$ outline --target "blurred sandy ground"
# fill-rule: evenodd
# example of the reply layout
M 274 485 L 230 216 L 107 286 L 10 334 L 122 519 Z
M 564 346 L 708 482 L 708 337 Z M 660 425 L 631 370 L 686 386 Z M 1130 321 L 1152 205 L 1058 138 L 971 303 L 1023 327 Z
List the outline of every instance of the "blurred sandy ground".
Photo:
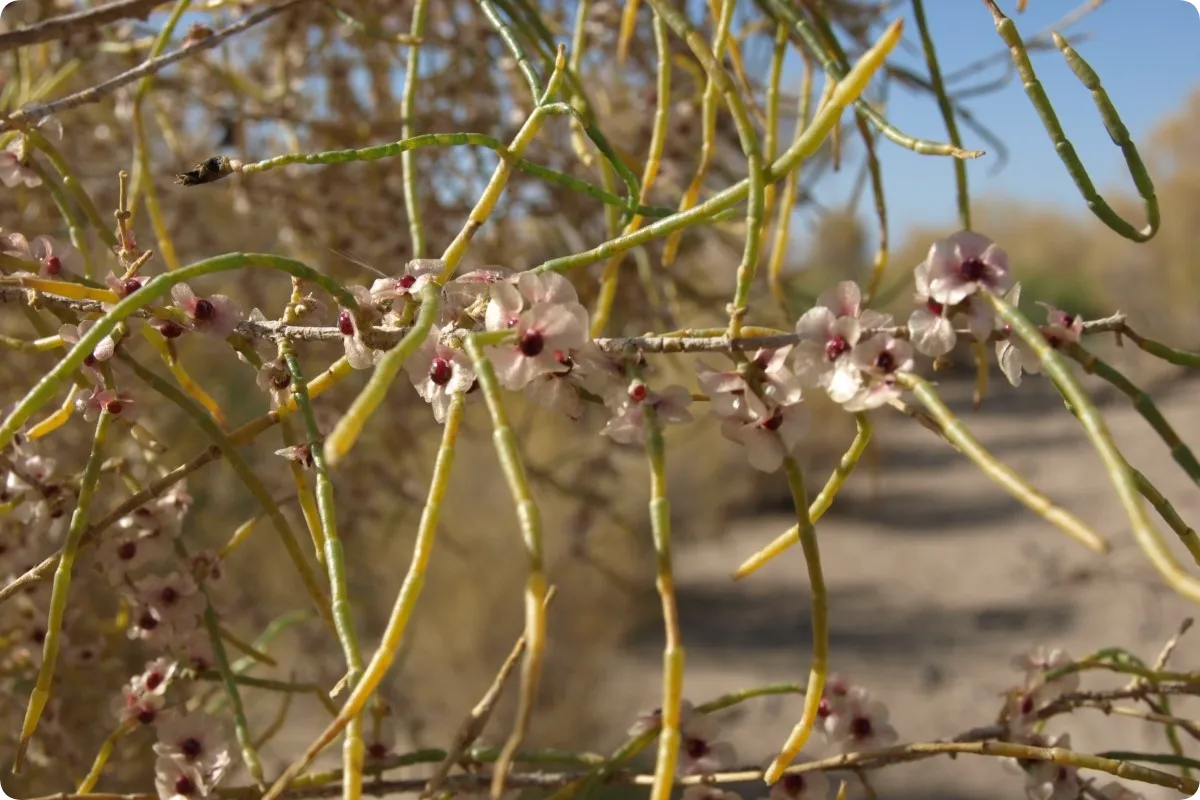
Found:
M 1194 608 L 1163 585 L 1129 534 L 1124 516 L 1106 481 L 1098 477 L 1099 460 L 1047 382 L 1033 377 L 1019 392 L 995 383 L 981 412 L 969 413 L 970 385 L 948 380 L 941 389 L 985 445 L 1066 507 L 1087 519 L 1115 545 L 1109 557 L 1093 556 L 1003 494 L 962 457 L 916 424 L 881 424 L 882 462 L 878 479 L 860 467 L 819 527 L 830 594 L 832 668 L 875 692 L 890 708 L 902 741 L 936 740 L 995 720 L 1003 691 L 1019 679 L 1008 659 L 1039 644 L 1066 648 L 1076 658 L 1105 646 L 1123 646 L 1150 662 Z M 809 594 L 800 552 L 790 553 L 741 583 L 728 576 L 744 558 L 792 523 L 784 508 L 775 508 L 729 522 L 723 536 L 685 543 L 677 549 L 678 588 L 687 658 L 686 696 L 698 702 L 739 689 L 780 681 L 805 682 L 810 656 Z M 584 698 L 572 741 L 605 752 L 618 743 L 637 712 L 658 706 L 662 637 L 655 596 L 643 595 L 631 633 L 597 666 L 558 660 L 553 669 L 576 669 L 598 676 Z M 1023 797 L 1021 776 L 992 759 L 962 755 L 889 768 L 872 779 L 881 797 L 932 800 L 987 800 Z M 1186 520 L 1200 518 L 1200 496 L 1124 399 L 1115 397 L 1102 408 L 1125 455 L 1166 493 Z M 759 763 L 772 755 L 800 714 L 799 697 L 752 700 L 722 715 L 742 765 Z M 1048 733 L 1071 732 L 1073 747 L 1091 752 L 1115 749 L 1166 752 L 1160 728 L 1138 721 L 1085 710 L 1053 722 Z M 1161 409 L 1193 447 L 1200 443 L 1199 382 L 1177 383 L 1159 395 Z M 309 743 L 313 729 L 293 725 L 268 750 L 268 763 Z M 1193 632 L 1181 643 L 1171 664 L 1178 671 L 1200 667 L 1200 632 Z M 473 688 L 462 688 L 440 730 L 454 727 L 479 695 Z M 503 706 L 484 740 L 496 744 L 506 734 L 511 706 Z M 1120 685 L 1118 677 L 1093 672 L 1083 679 L 1088 689 Z M 1195 717 L 1200 704 L 1178 701 L 1175 713 Z M 1145 787 L 1149 800 L 1174 798 L 1174 792 Z M 750 798 L 766 795 L 758 786 L 736 787 Z M 520 623 L 511 618 L 507 635 L 510 642 Z M 823 754 L 816 736 L 808 754 Z M 422 681 L 413 681 L 412 691 L 420 698 Z M 543 744 L 566 745 L 552 734 Z M 1173 549 L 1186 561 L 1187 556 L 1172 538 Z

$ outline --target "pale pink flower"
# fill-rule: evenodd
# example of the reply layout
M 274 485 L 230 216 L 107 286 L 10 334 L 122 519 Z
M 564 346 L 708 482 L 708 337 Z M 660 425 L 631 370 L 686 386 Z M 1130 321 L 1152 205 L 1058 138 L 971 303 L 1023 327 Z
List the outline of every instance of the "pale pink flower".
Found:
M 844 705 L 836 712 L 829 714 L 825 719 L 824 728 L 830 741 L 839 745 L 844 752 L 859 752 L 887 747 L 899 740 L 896 731 L 889 723 L 889 713 L 886 706 L 873 698 L 865 688 L 853 685 L 847 692 Z
M 511 390 L 520 390 L 535 378 L 547 373 L 566 371 L 560 355 L 583 346 L 588 341 L 588 315 L 583 306 L 575 301 L 557 302 L 536 302 L 526 310 L 520 312 L 511 326 L 515 331 L 515 341 L 487 348 L 501 384 Z M 497 284 L 492 288 L 493 296 L 488 305 L 488 319 L 492 320 L 510 312 L 515 307 L 506 303 L 513 298 L 501 294 L 502 300 L 497 300 L 496 291 L 510 287 L 506 284 Z
M 122 695 L 116 705 L 117 714 L 122 721 L 135 720 L 143 724 L 154 724 L 165 701 L 165 694 L 176 673 L 176 662 L 166 658 L 160 658 L 147 664 L 143 672 L 133 677 L 123 690 Z
M 167 559 L 173 553 L 167 537 L 140 529 L 119 529 L 103 533 L 95 555 L 97 568 L 103 572 L 112 586 L 121 586 L 145 567 Z
M 368 369 L 375 363 L 375 352 L 366 346 L 361 337 L 361 333 L 358 327 L 358 321 L 348 309 L 340 308 L 337 320 L 337 327 L 343 339 L 345 355 L 351 367 L 355 369 Z M 360 286 L 353 286 L 351 290 L 359 304 L 360 309 L 374 309 L 373 300 L 369 290 Z
M 454 324 L 464 312 L 476 318 L 482 318 L 487 306 L 479 307 L 486 299 L 492 286 L 508 279 L 510 273 L 506 270 L 494 267 L 488 267 L 475 270 L 460 275 L 443 285 L 443 295 L 442 322 L 446 324 Z
M 45 278 L 56 278 L 78 271 L 82 263 L 82 257 L 73 247 L 60 243 L 48 236 L 39 236 L 29 243 L 21 233 L 13 233 L 8 238 L 8 245 L 0 249 L 9 254 L 27 260 L 37 262 L 39 266 L 39 276 Z
M 118 277 L 114 272 L 110 271 L 105 275 L 105 284 L 117 297 L 122 299 L 127 296 L 137 291 L 148 281 L 144 278 L 139 276 L 131 276 L 123 278 Z M 104 304 L 105 310 L 111 310 L 114 304 Z
M 1077 768 L 1071 765 L 1060 765 L 1049 761 L 1025 760 L 1018 763 L 1025 772 L 1025 792 L 1028 800 L 1077 800 L 1082 789 Z M 1068 734 L 1063 734 L 1057 738 L 1046 741 L 1039 741 L 1040 737 L 1031 737 L 1030 745 L 1070 749 L 1070 739 Z
M 5 187 L 10 189 L 22 184 L 28 188 L 34 188 L 41 185 L 42 181 L 38 175 L 22 158 L 22 151 L 25 146 L 22 139 L 18 137 L 7 145 L 5 149 L 0 151 L 0 181 Z
M 556 273 L 537 274 L 524 272 L 512 278 L 493 282 L 489 289 L 489 299 L 484 315 L 485 329 L 494 331 L 510 329 L 518 325 L 522 312 L 539 304 L 564 305 L 578 304 L 578 295 L 572 284 L 564 277 Z
M 899 396 L 900 392 L 895 383 L 895 376 L 900 373 L 910 372 L 914 366 L 912 344 L 889 334 L 878 334 L 860 343 L 855 349 L 851 357 L 863 376 L 864 384 L 843 406 L 846 410 L 855 412 L 876 408 Z
M 206 602 L 191 574 L 177 571 L 163 575 L 149 574 L 134 582 L 134 590 L 143 615 L 148 611 L 157 619 L 153 626 L 156 635 L 169 639 L 188 634 L 198 626 L 198 618 L 204 611 Z
M 1039 712 L 1063 695 L 1077 690 L 1079 686 L 1079 673 L 1069 672 L 1053 679 L 1046 679 L 1047 672 L 1073 663 L 1066 651 L 1038 647 L 1034 652 L 1014 657 L 1012 665 L 1025 673 L 1022 685 L 1008 691 L 1005 707 L 1005 718 L 1013 731 L 1019 734 L 1030 733 L 1037 721 Z
M 211 639 L 207 631 L 199 626 L 183 639 L 172 642 L 171 652 L 179 656 L 182 662 L 197 671 L 203 671 L 212 668 L 215 662 Z
M 96 362 L 103 362 L 111 359 L 115 351 L 116 343 L 115 337 L 111 334 L 101 340 L 95 347 L 84 359 L 83 364 L 98 381 L 101 379 L 99 373 L 95 368 Z M 74 345 L 84 336 L 90 327 L 94 324 L 94 320 L 84 320 L 77 325 L 71 324 L 65 324 L 60 327 L 58 334 L 65 342 Z
M 90 395 L 78 397 L 75 402 L 76 410 L 82 413 L 85 420 L 90 421 L 97 419 L 101 411 L 105 411 L 114 416 L 120 416 L 124 419 L 131 420 L 136 418 L 136 408 L 132 397 L 126 393 L 110 389 L 95 387 Z
M 947 306 L 955 306 L 982 288 L 1000 292 L 1006 291 L 1012 283 L 1006 253 L 987 237 L 970 231 L 960 231 L 947 238 L 936 241 L 931 247 L 925 262 L 928 266 L 928 293 L 931 298 Z
M 692 402 L 691 394 L 684 386 L 670 385 L 659 391 L 650 390 L 642 381 L 635 381 L 629 385 L 625 402 L 617 408 L 601 433 L 616 442 L 623 444 L 632 444 L 642 441 L 644 434 L 645 407 L 653 408 L 657 422 L 661 425 L 690 422 L 693 418 L 688 408 Z
M 759 349 L 751 361 L 759 371 L 763 396 L 767 401 L 786 405 L 799 402 L 802 397 L 802 388 L 797 377 L 788 366 L 788 359 L 793 349 L 792 345 L 775 349 Z
M 229 757 L 227 748 L 222 746 L 224 740 L 221 723 L 215 718 L 202 713 L 183 714 L 163 717 L 157 725 L 157 741 L 152 748 L 158 756 L 168 758 L 202 776 L 211 776 L 214 769 Z
M 677 773 L 682 776 L 714 773 L 731 766 L 735 763 L 736 755 L 733 745 L 727 742 L 719 740 L 719 725 L 716 719 L 710 715 L 697 712 L 691 704 L 681 706 L 680 720 L 681 741 Z
M 415 295 L 428 283 L 441 273 L 444 263 L 439 259 L 414 259 L 407 263 L 402 274 L 398 277 L 381 278 L 374 281 L 370 289 L 371 300 L 376 304 L 388 301 L 403 300 Z
M 772 405 L 762 414 L 752 412 L 723 419 L 721 427 L 721 435 L 744 446 L 749 462 L 754 468 L 764 472 L 775 472 L 782 466 L 784 459 L 795 454 L 807 429 L 807 416 L 799 402 L 786 405 Z
M 1013 386 L 1019 386 L 1022 379 L 1022 371 L 1030 374 L 1040 374 L 1042 370 L 1040 359 L 1026 343 L 1006 326 L 1010 336 L 996 344 L 997 360 L 1002 371 Z M 1071 315 L 1059 309 L 1039 301 L 1038 303 L 1046 310 L 1047 323 L 1039 328 L 1051 348 L 1057 348 L 1064 342 L 1079 343 L 1082 337 L 1083 321 L 1080 317 Z M 1010 303 L 1015 305 L 1015 300 L 1009 299 Z
M 311 469 L 314 465 L 311 445 L 306 444 L 290 446 L 276 450 L 274 454 L 294 462 L 307 469 Z
M 801 316 L 796 325 L 796 331 L 800 340 L 794 351 L 794 367 L 796 375 L 803 385 L 824 389 L 835 402 L 844 402 L 854 395 L 861 383 L 861 376 L 850 355 L 862 336 L 863 330 L 891 326 L 891 316 L 861 308 L 861 291 L 855 282 L 845 280 L 825 291 L 818 297 L 816 305 Z
M 190 327 L 196 331 L 223 340 L 233 333 L 241 319 L 241 313 L 234 301 L 223 295 L 213 295 L 205 297 L 196 296 L 187 284 L 181 283 L 173 286 L 171 292 L 175 305 L 185 313 Z
M 231 765 L 231 759 L 227 750 L 221 750 L 218 757 L 202 769 L 168 756 L 158 756 L 155 766 L 155 784 L 160 800 L 191 800 L 210 796 L 214 787 L 218 784 Z
M 469 392 L 476 379 L 474 368 L 469 358 L 461 351 L 442 342 L 443 331 L 434 326 L 418 349 L 405 361 L 404 368 L 418 394 L 431 405 L 436 421 L 444 423 L 453 395 Z
M 815 770 L 801 773 L 787 773 L 770 787 L 767 800 L 826 800 L 829 792 L 829 779 L 823 772 Z M 797 759 L 796 763 L 803 763 L 808 760 L 802 756 Z
M 756 396 L 743 376 L 735 371 L 718 371 L 701 360 L 697 360 L 696 365 L 698 383 L 708 398 L 713 414 L 721 419 L 733 418 L 742 419 L 766 415 L 766 408 L 762 401 Z

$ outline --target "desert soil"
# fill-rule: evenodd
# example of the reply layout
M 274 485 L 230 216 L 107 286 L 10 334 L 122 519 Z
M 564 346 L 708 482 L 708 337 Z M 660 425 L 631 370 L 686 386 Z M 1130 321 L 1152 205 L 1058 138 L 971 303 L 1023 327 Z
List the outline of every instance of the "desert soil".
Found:
M 1019 678 L 1008 660 L 1038 644 L 1064 648 L 1077 658 L 1104 646 L 1122 646 L 1150 661 L 1196 607 L 1167 587 L 1134 541 L 1124 515 L 1087 439 L 1043 379 L 1034 378 L 1017 393 L 998 386 L 980 413 L 969 413 L 969 387 L 945 387 L 956 409 L 991 451 L 1043 489 L 1053 500 L 1087 520 L 1114 545 L 1107 557 L 1090 553 L 1010 498 L 966 460 L 917 424 L 889 425 L 882 435 L 882 480 L 856 473 L 818 527 L 830 600 L 832 668 L 868 688 L 887 704 L 903 742 L 942 738 L 995 720 L 1002 692 Z M 687 656 L 686 696 L 699 702 L 741 688 L 781 681 L 804 682 L 811 654 L 808 580 L 798 548 L 741 582 L 730 580 L 730 569 L 792 523 L 786 515 L 740 519 L 719 539 L 683 547 L 677 554 L 682 624 Z M 984 800 L 1023 797 L 1021 776 L 992 759 L 965 755 L 887 769 L 873 779 L 881 797 L 931 800 Z M 1186 520 L 1200 520 L 1200 492 L 1173 463 L 1165 446 L 1121 397 L 1103 408 L 1112 431 L 1127 457 L 1165 493 Z M 657 628 L 647 628 L 618 660 L 608 687 L 614 727 L 621 727 L 641 709 L 656 707 L 662 643 Z M 723 717 L 742 764 L 760 763 L 772 755 L 800 714 L 801 700 L 789 697 L 750 701 Z M 1167 752 L 1160 728 L 1142 721 L 1085 710 L 1053 722 L 1048 733 L 1071 732 L 1073 747 L 1092 752 L 1112 749 Z M 1191 447 L 1200 446 L 1200 384 L 1191 381 L 1159 395 L 1161 409 Z M 1185 636 L 1171 664 L 1177 669 L 1200 669 L 1200 630 Z M 1114 676 L 1088 675 L 1084 687 L 1112 686 Z M 1147 798 L 1175 798 L 1176 792 L 1145 787 Z M 1177 713 L 1198 717 L 1196 705 L 1178 704 Z M 1163 526 L 1183 564 L 1188 556 Z M 766 793 L 750 786 L 740 787 L 750 798 Z M 811 756 L 826 754 L 815 736 Z

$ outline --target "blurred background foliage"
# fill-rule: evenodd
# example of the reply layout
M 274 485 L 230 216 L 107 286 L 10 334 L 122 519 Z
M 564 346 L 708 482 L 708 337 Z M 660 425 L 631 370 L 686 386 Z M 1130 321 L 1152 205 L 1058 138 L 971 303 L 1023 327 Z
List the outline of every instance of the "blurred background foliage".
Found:
M 141 108 L 149 144 L 146 172 L 133 161 L 134 85 L 60 116 L 66 132 L 60 148 L 101 210 L 116 209 L 118 169 L 158 196 L 174 248 L 183 263 L 234 250 L 294 255 L 345 282 L 368 284 L 375 277 L 334 250 L 393 274 L 415 256 L 436 257 L 458 232 L 497 159 L 493 152 L 471 148 L 417 150 L 415 182 L 426 239 L 423 251 L 413 251 L 399 159 L 328 167 L 294 166 L 185 190 L 172 177 L 215 153 L 250 161 L 281 153 L 362 147 L 402 139 L 401 95 L 408 47 L 394 40 L 410 28 L 411 0 L 306 2 L 254 30 L 158 74 Z M 659 613 L 652 577 L 643 456 L 598 436 L 598 415 L 573 424 L 512 397 L 516 425 L 547 521 L 548 571 L 559 592 L 552 611 L 548 661 L 531 739 L 542 745 L 609 746 L 625 726 L 591 690 L 630 629 Z M 484 689 L 521 630 L 524 562 L 508 494 L 498 474 L 482 404 L 472 402 L 429 579 L 406 648 L 387 684 L 406 739 L 415 745 L 443 745 Z M 1092 317 L 1124 310 L 1149 335 L 1194 348 L 1194 287 L 1200 224 L 1200 101 L 1199 90 L 1143 144 L 1165 215 L 1160 235 L 1136 248 L 1105 229 L 1083 207 L 1049 208 L 1015 198 L 976 198 L 976 226 L 1006 247 L 1030 305 L 1037 298 Z M 368 650 L 380 632 L 407 563 L 439 436 L 422 401 L 400 380 L 337 478 L 337 498 L 359 628 Z M 529 91 L 501 40 L 474 2 L 431 1 L 410 128 L 414 133 L 472 131 L 509 140 L 524 119 Z M 721 324 L 743 233 L 739 220 L 687 231 L 676 264 L 661 269 L 662 240 L 626 257 L 610 335 Z M 498 264 L 519 270 L 609 239 L 610 214 L 595 200 L 516 173 L 493 217 L 475 237 L 462 269 Z M 592 113 L 627 165 L 640 172 L 654 111 L 654 50 L 645 9 L 623 65 L 615 59 L 621 4 L 594 0 L 581 27 L 587 47 L 579 63 Z M 704 422 L 671 432 L 669 451 L 677 541 L 721 535 L 731 517 L 775 501 L 785 488 L 749 475 L 741 454 Z M 5 112 L 60 69 L 66 76 L 44 100 L 82 89 L 141 62 L 166 15 L 161 7 L 149 19 L 0 55 Z M 810 226 L 794 225 L 784 264 L 787 289 L 799 310 L 836 279 L 866 280 L 875 258 L 875 220 L 830 207 Z M 305 600 L 271 533 L 262 529 L 227 563 L 229 624 L 247 639 Z M 676 206 L 693 173 L 701 147 L 700 72 L 684 43 L 674 36 L 670 135 L 651 203 Z M 191 336 L 181 344 L 185 364 L 236 425 L 266 411 L 267 398 L 225 346 Z M 257 508 L 226 466 L 218 462 L 188 483 L 196 502 L 187 527 L 194 548 L 218 546 Z M 309 622 L 283 634 L 273 651 L 303 679 L 329 686 L 342 675 L 338 644 Z M 774 34 L 753 3 L 740 3 L 734 25 L 750 97 L 763 109 Z M 0 227 L 66 240 L 65 227 L 43 189 L 0 191 Z M 552 119 L 526 154 L 536 162 L 600 184 L 599 160 L 578 158 L 570 124 Z M 888 308 L 907 318 L 912 268 L 943 230 L 893 231 Z M 161 462 L 174 466 L 207 444 L 186 419 L 146 397 L 146 424 L 169 447 Z M 861 51 L 886 19 L 883 4 L 842 1 L 823 4 L 848 50 Z M 819 474 L 829 468 L 852 437 L 852 421 L 814 402 L 812 444 L 804 456 Z M 285 281 L 244 272 L 205 284 L 273 317 L 288 297 Z M 744 174 L 744 160 L 728 114 L 721 110 L 707 190 L 720 189 Z M 54 362 L 53 355 L 7 354 L 0 358 L 0 402 L 12 402 Z M 571 41 L 580 3 L 503 0 L 502 14 L 527 19 L 534 4 L 555 41 Z M 274 430 L 244 453 L 279 497 L 291 487 Z M 174 39 L 196 22 L 218 29 L 258 3 L 195 3 Z M 306 742 L 319 710 L 297 699 L 297 723 L 264 754 L 279 759 Z M 74 9 L 74 3 L 22 0 L 3 14 L 8 29 Z M 828 145 L 803 168 L 796 212 L 807 207 L 835 160 Z M 49 442 L 65 469 L 82 466 L 81 426 L 67 426 Z M 839 135 L 838 169 L 860 169 L 863 152 L 850 114 Z M 77 731 L 97 745 L 112 728 L 104 709 L 80 705 Z M 327 427 L 365 381 L 361 372 L 318 402 Z M 780 143 L 791 141 L 800 88 L 787 84 L 780 100 Z M 127 654 L 87 687 L 115 694 L 137 658 Z M 311 376 L 341 354 L 338 345 L 306 344 L 301 354 Z M 754 323 L 788 327 L 761 283 L 754 299 Z M 133 227 L 142 246 L 162 251 L 138 194 Z M 572 275 L 584 303 L 593 305 L 601 263 Z M 690 363 L 662 361 L 659 379 L 689 381 Z M 28 337 L 23 317 L 4 308 L 0 332 Z M 0 705 L 0 728 L 17 727 L 21 703 Z M 57 785 L 54 776 L 34 772 L 17 793 Z M 1140 219 L 1138 200 L 1129 192 L 1113 205 Z M 710 16 L 692 3 L 692 20 L 711 37 Z M 252 716 L 270 715 L 276 700 L 255 697 Z M 94 602 L 103 604 L 107 588 L 93 586 Z M 510 707 L 503 704 L 497 718 L 505 731 Z M 95 748 L 80 745 L 84 764 Z

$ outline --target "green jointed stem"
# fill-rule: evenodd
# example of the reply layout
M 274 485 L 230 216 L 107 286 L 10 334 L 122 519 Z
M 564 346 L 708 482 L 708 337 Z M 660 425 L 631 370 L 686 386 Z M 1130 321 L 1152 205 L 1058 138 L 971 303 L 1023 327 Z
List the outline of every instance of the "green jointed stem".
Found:
M 667 494 L 667 477 L 664 438 L 654 410 L 647 402 L 644 412 L 644 436 L 650 475 L 650 492 L 649 509 L 652 534 L 656 556 L 656 583 L 661 603 L 665 635 L 663 658 L 663 693 L 661 705 L 661 729 L 652 790 L 649 800 L 669 800 L 676 770 L 681 738 L 680 716 L 684 673 L 684 653 L 681 638 L 671 556 L 670 506 Z
M 837 81 L 841 81 L 847 73 L 847 62 L 835 37 L 829 36 L 830 47 L 835 48 L 833 54 L 823 46 L 820 38 L 809 22 L 791 6 L 791 0 L 755 0 L 770 16 L 783 20 L 797 32 L 807 48 L 818 60 L 827 74 Z M 900 146 L 923 155 L 952 156 L 958 158 L 975 158 L 983 155 L 983 151 L 967 151 L 950 144 L 915 138 L 902 132 L 887 120 L 882 113 L 864 99 L 856 97 L 854 101 L 857 113 L 870 121 L 887 139 Z M 817 19 L 821 19 L 821 15 L 813 15 Z
M 531 490 L 513 430 L 508 421 L 499 384 L 493 367 L 474 334 L 464 340 L 464 348 L 475 366 L 479 388 L 485 399 L 493 424 L 493 442 L 515 506 L 527 556 L 528 572 L 525 595 L 526 626 L 525 631 L 526 650 L 522 664 L 519 702 L 513 729 L 497 762 L 492 785 L 493 800 L 501 794 L 508 770 L 529 726 L 540 680 L 545 645 L 546 627 L 545 601 L 547 590 L 544 561 L 542 520 Z
M 396 346 L 386 352 L 377 363 L 370 379 L 324 442 L 324 456 L 330 467 L 336 467 L 354 445 L 367 421 L 383 401 L 389 388 L 403 366 L 405 360 L 421 346 L 437 319 L 441 308 L 441 287 L 434 283 L 429 283 L 420 292 L 420 308 L 415 323 Z
M 1076 516 L 1052 503 L 1050 499 L 1012 469 L 998 461 L 969 431 L 962 421 L 946 405 L 927 381 L 915 375 L 902 375 L 897 378 L 899 384 L 912 392 L 938 424 L 945 438 L 971 460 L 986 475 L 1016 499 L 1079 542 L 1095 552 L 1106 553 L 1110 548 L 1108 542 Z
M 61 630 L 66 611 L 73 567 L 81 540 L 86 529 L 92 501 L 101 476 L 104 448 L 113 416 L 102 410 L 96 424 L 91 450 L 82 477 L 75 509 L 70 520 L 60 561 L 55 572 L 47 618 L 42 660 L 26 711 L 14 760 L 13 771 L 18 773 L 23 767 L 24 755 L 50 697 L 55 668 L 61 644 Z
M 1160 225 L 1160 213 L 1153 183 L 1129 132 L 1102 86 L 1098 75 L 1061 35 L 1054 33 L 1053 38 L 1072 71 L 1090 92 L 1112 141 L 1121 149 L 1131 177 L 1145 205 L 1147 226 L 1139 230 L 1122 218 L 1100 195 L 1064 131 L 1043 87 L 1037 77 L 1015 24 L 999 8 L 993 0 L 985 0 L 994 20 L 996 31 L 1008 48 L 1026 93 L 1039 115 L 1065 167 L 1092 212 L 1111 229 L 1123 237 L 1138 242 L 1146 242 L 1155 235 Z
M 7 448 L 15 434 L 28 419 L 55 396 L 64 381 L 70 378 L 100 341 L 110 334 L 118 323 L 167 294 L 174 285 L 210 274 L 249 267 L 265 268 L 286 272 L 305 281 L 317 284 L 335 297 L 341 305 L 349 309 L 357 309 L 357 303 L 353 295 L 331 279 L 296 260 L 267 254 L 232 253 L 203 260 L 171 272 L 158 275 L 137 291 L 125 297 L 94 323 L 62 359 L 32 387 L 0 426 L 0 450 Z
M 936 52 L 935 43 L 928 29 L 923 0 L 912 0 L 913 12 L 919 33 L 932 87 L 952 145 L 961 150 L 962 142 L 958 129 L 956 116 L 946 90 Z M 963 229 L 968 230 L 972 228 L 966 165 L 964 159 L 955 159 L 954 163 L 959 217 Z
M 316 498 L 331 594 L 333 618 L 347 668 L 346 687 L 352 691 L 358 686 L 364 667 L 351 609 L 343 546 L 338 533 L 333 486 L 321 441 L 321 434 L 309 396 L 306 381 L 292 342 L 282 338 L 279 347 L 292 378 L 291 385 L 298 409 L 304 421 L 316 480 Z M 343 754 L 343 797 L 357 798 L 361 793 L 364 746 L 361 715 L 356 715 L 347 723 Z
M 615 171 L 625 185 L 628 198 L 619 205 L 626 206 L 641 194 L 641 186 L 638 177 L 617 154 L 611 144 L 597 125 L 591 110 L 591 102 L 576 69 L 569 63 L 563 73 L 572 95 L 579 107 L 576 120 L 581 126 L 585 134 L 604 158 L 608 167 Z M 548 66 L 553 67 L 556 38 L 542 20 L 537 9 L 526 0 L 516 0 L 525 11 L 529 21 L 528 30 L 522 19 L 513 13 L 514 22 L 522 28 L 535 44 L 540 43 L 544 51 L 543 56 Z M 579 54 L 572 52 L 572 60 L 576 59 Z M 626 217 L 631 214 L 626 207 Z
M 747 186 L 746 238 L 741 262 L 737 269 L 737 282 L 730 315 L 728 334 L 731 339 L 739 337 L 748 307 L 749 293 L 756 273 L 760 248 L 765 186 L 762 155 L 756 131 L 740 92 L 713 51 L 680 11 L 667 0 L 650 0 L 650 4 L 679 37 L 683 38 L 729 107 L 747 164 L 748 173 Z M 731 15 L 734 0 L 724 0 Z
M 594 797 L 594 790 L 613 774 L 655 741 L 661 729 L 660 725 L 651 725 L 643 732 L 628 739 L 597 768 L 581 780 L 563 787 L 546 800 L 567 800 L 577 795 L 587 798 Z M 704 715 L 733 707 L 748 700 L 766 696 L 789 694 L 804 694 L 804 688 L 796 684 L 779 683 L 729 693 L 697 706 L 696 710 Z
M 861 93 L 899 40 L 902 30 L 901 20 L 896 20 L 875 45 L 863 55 L 839 84 L 803 133 L 763 174 L 764 183 L 776 182 L 787 176 L 807 158 L 817 151 L 837 123 L 844 108 Z M 550 260 L 533 269 L 535 273 L 549 271 L 561 272 L 587 265 L 690 226 L 708 221 L 747 198 L 750 191 L 750 179 L 744 179 L 696 206 L 632 232 L 624 234 L 587 251 Z
M 397 142 L 363 148 L 310 153 L 285 154 L 242 166 L 241 173 L 248 174 L 263 172 L 290 164 L 328 165 L 376 160 L 398 156 L 403 158 L 414 150 L 427 147 L 477 146 L 494 151 L 506 162 L 519 171 L 597 200 L 607 205 L 630 209 L 630 201 L 582 180 L 522 158 L 515 158 L 509 147 L 494 137 L 476 133 L 458 132 L 448 133 L 423 134 L 404 138 Z M 662 218 L 675 212 L 671 208 L 637 204 L 632 207 L 633 212 L 651 217 Z
M 413 136 L 411 120 L 414 114 L 416 89 L 419 79 L 421 38 L 425 30 L 429 0 L 414 0 L 410 30 L 413 41 L 407 55 L 404 84 L 401 103 L 401 140 L 411 140 Z M 417 189 L 417 177 L 414 152 L 405 150 L 401 155 L 401 165 L 406 215 L 409 221 L 411 251 L 414 258 L 424 258 L 425 238 Z
M 1164 521 L 1175 532 L 1196 562 L 1200 565 L 1200 536 L 1185 522 L 1165 496 L 1139 471 L 1130 466 L 1130 472 L 1139 491 L 1159 514 Z
M 1156 357 L 1176 365 L 1196 368 L 1200 368 L 1200 353 L 1191 352 L 1180 350 L 1142 336 L 1126 325 L 1122 325 L 1118 335 L 1127 337 L 1131 340 L 1142 350 Z
M 31 127 L 24 134 L 30 143 L 45 155 L 62 177 L 62 183 L 79 204 L 104 243 L 111 247 L 117 244 L 116 238 L 113 232 L 114 225 L 104 219 L 64 158 L 41 132 Z
M 1161 413 L 1151 397 L 1116 369 L 1080 345 L 1072 342 L 1064 342 L 1061 350 L 1080 364 L 1086 372 L 1104 380 L 1124 394 L 1131 400 L 1134 408 L 1155 431 L 1168 447 L 1173 458 L 1194 483 L 1200 484 L 1200 464 L 1191 450 L 1180 438 L 1174 429 Z
M 809 505 L 809 518 L 814 524 L 830 508 L 836 496 L 857 465 L 870 441 L 873 429 L 868 416 L 861 411 L 855 414 L 857 429 L 856 436 L 820 492 Z M 789 548 L 800 542 L 800 524 L 792 527 L 745 561 L 732 575 L 735 580 L 746 577 Z
M 1130 522 L 1135 537 L 1155 568 L 1175 590 L 1192 600 L 1200 603 L 1200 581 L 1185 572 L 1149 519 L 1128 466 L 1115 444 L 1105 422 L 1079 383 L 1063 356 L 1050 347 L 1036 326 L 1007 301 L 986 289 L 982 294 L 1004 322 L 1011 326 L 1014 333 L 1022 339 L 1038 357 L 1044 372 L 1055 384 L 1078 418 L 1104 463 L 1107 472 Z
M 335 623 L 329 603 L 305 557 L 291 524 L 260 478 L 237 450 L 237 446 L 215 422 L 205 409 L 190 397 L 124 352 L 118 351 L 115 357 L 129 366 L 138 378 L 189 416 L 226 458 L 235 473 L 271 520 L 294 567 L 323 620 L 333 628 Z
M 799 536 L 805 559 L 810 582 L 813 637 L 813 653 L 809 679 L 806 686 L 802 717 L 790 733 L 780 753 L 764 773 L 764 779 L 768 785 L 775 783 L 804 747 L 819 716 L 820 705 L 828 672 L 828 602 L 816 532 L 809 510 L 803 473 L 795 459 L 789 455 L 783 462 L 799 528 Z
M 235 734 L 242 752 L 243 761 L 255 783 L 261 786 L 263 782 L 263 770 L 254 745 L 237 682 L 234 677 L 220 632 L 219 625 L 215 610 L 206 595 L 203 619 L 212 647 L 215 670 L 219 675 L 229 703 L 234 721 Z

